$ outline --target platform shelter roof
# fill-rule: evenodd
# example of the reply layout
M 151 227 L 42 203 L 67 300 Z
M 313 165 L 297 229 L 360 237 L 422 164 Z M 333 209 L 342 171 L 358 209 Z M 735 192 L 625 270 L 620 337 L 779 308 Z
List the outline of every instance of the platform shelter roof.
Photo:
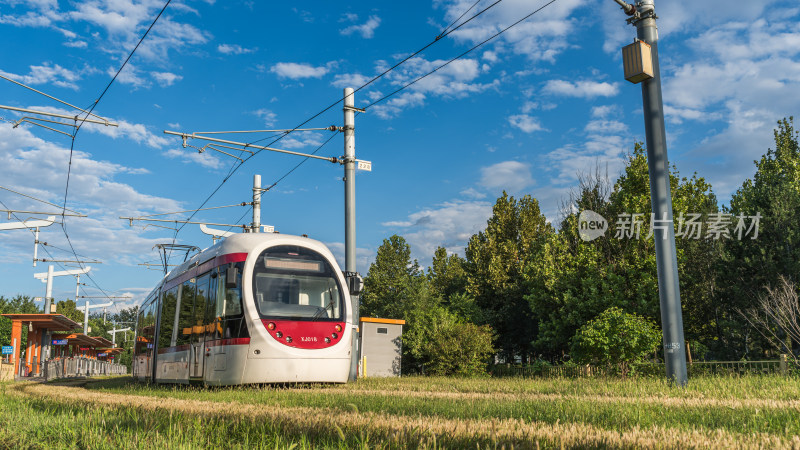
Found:
M 84 334 L 80 333 L 74 333 L 63 337 L 68 340 L 70 345 L 79 345 L 96 348 L 102 345 L 95 339 Z
M 94 339 L 99 343 L 99 346 L 104 347 L 111 348 L 114 344 L 109 340 L 101 336 L 95 336 L 91 338 Z
M 35 328 L 44 328 L 53 331 L 69 331 L 79 327 L 79 324 L 63 315 L 59 314 L 2 314 L 3 317 L 7 317 L 13 321 L 30 322 Z
M 98 348 L 97 351 L 107 353 L 111 355 L 115 355 L 120 353 L 124 350 L 121 348 L 114 347 L 112 348 Z

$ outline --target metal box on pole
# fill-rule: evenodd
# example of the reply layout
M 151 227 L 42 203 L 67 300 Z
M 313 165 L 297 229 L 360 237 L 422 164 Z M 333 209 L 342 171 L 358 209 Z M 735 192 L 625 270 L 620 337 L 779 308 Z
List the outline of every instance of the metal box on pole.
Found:
M 635 84 L 645 81 L 654 77 L 652 55 L 651 46 L 644 41 L 639 40 L 622 48 L 623 61 L 624 65 L 624 73 L 625 79 Z

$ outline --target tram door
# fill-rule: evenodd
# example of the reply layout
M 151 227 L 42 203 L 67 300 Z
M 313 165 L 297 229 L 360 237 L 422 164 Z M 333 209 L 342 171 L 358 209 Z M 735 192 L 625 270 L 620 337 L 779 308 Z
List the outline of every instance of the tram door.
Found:
M 205 331 L 206 327 L 204 321 L 205 309 L 208 298 L 209 280 L 208 274 L 197 278 L 197 287 L 193 311 L 191 345 L 189 366 L 189 378 L 202 378 L 204 371 L 204 361 Z

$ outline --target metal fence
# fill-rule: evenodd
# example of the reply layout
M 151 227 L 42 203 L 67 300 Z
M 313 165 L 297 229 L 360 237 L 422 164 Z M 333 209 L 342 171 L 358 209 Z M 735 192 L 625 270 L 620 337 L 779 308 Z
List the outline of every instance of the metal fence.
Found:
M 602 376 L 614 376 L 619 375 L 619 368 L 611 366 L 572 365 L 552 365 L 545 363 L 540 363 L 529 365 L 518 365 L 500 364 L 492 366 L 489 371 L 495 377 L 520 377 L 524 378 L 541 377 L 561 377 L 572 378 Z M 735 376 L 748 375 L 760 375 L 779 374 L 783 375 L 798 374 L 798 369 L 789 364 L 783 357 L 781 360 L 754 361 L 710 361 L 696 362 L 687 365 L 687 372 L 689 376 L 711 375 L 731 375 Z M 663 376 L 665 372 L 665 363 L 644 363 L 630 365 L 631 374 L 642 376 Z
M 82 357 L 73 357 L 69 358 L 56 359 L 47 361 L 44 365 L 43 376 L 47 381 L 60 378 L 97 376 L 108 375 L 123 375 L 127 374 L 127 367 L 123 365 L 119 364 Z

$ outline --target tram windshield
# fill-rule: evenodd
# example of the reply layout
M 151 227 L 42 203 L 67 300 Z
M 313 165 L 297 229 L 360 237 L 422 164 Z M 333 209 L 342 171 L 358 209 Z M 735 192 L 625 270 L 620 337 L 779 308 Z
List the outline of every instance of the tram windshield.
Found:
M 264 250 L 256 262 L 253 277 L 253 293 L 260 316 L 265 319 L 332 320 L 342 320 L 343 310 L 341 290 L 333 268 L 323 256 L 309 249 L 297 246 L 279 246 Z

